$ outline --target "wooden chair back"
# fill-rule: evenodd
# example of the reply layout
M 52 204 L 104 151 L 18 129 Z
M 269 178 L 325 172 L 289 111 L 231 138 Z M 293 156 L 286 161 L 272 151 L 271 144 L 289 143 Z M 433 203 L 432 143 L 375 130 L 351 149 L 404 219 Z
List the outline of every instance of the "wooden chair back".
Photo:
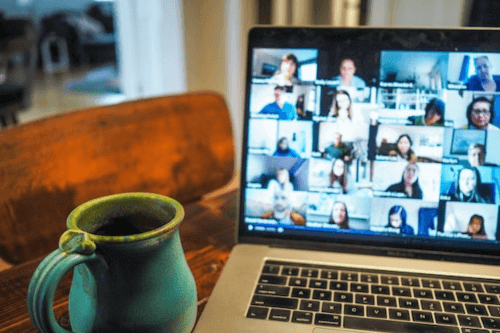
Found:
M 221 96 L 211 93 L 192 93 L 187 94 L 138 100 L 115 105 L 87 108 L 14 127 L 0 132 L 0 257 L 11 263 L 20 263 L 49 253 L 57 247 L 59 237 L 66 228 L 66 219 L 69 213 L 80 204 L 97 197 L 126 192 L 153 192 L 169 196 L 185 204 L 200 199 L 203 195 L 221 187 L 231 180 L 234 169 L 234 150 L 230 117 L 225 101 Z

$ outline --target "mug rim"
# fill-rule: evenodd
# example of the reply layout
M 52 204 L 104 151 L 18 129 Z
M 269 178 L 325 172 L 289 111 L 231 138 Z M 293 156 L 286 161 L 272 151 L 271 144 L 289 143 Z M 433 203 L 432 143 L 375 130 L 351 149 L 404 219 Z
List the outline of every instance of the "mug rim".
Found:
M 143 192 L 128 192 L 104 196 L 90 200 L 76 207 L 69 215 L 66 223 L 69 230 L 76 230 L 84 232 L 94 241 L 98 243 L 119 243 L 139 241 L 148 239 L 163 235 L 163 237 L 168 237 L 177 229 L 184 218 L 184 211 L 183 207 L 177 200 L 160 194 Z M 165 204 L 172 205 L 175 210 L 173 218 L 168 222 L 157 228 L 141 233 L 131 235 L 117 236 L 98 235 L 83 229 L 79 224 L 86 216 L 91 209 L 97 205 L 104 204 L 107 202 L 112 202 L 119 203 L 120 201 L 125 202 L 132 199 L 143 199 L 160 202 Z

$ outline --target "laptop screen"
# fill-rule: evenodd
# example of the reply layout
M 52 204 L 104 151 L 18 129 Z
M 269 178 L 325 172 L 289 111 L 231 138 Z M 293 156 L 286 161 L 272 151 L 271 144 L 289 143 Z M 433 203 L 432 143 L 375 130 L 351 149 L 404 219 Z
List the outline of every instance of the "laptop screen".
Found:
M 500 249 L 499 207 L 500 193 L 500 30 L 455 30 L 292 28 L 268 28 L 252 28 L 249 39 L 240 212 L 239 236 L 249 239 L 296 241 L 303 240 L 326 244 L 348 243 L 409 249 L 493 255 Z

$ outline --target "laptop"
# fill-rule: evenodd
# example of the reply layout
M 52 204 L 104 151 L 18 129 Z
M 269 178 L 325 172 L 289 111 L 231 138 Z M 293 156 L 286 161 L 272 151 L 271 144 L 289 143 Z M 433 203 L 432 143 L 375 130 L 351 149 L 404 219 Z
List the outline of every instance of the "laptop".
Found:
M 236 232 L 237 242 L 194 332 L 315 332 L 422 332 L 467 333 L 500 332 L 500 239 L 499 214 L 500 190 L 500 29 L 437 29 L 256 27 L 249 31 L 239 211 Z

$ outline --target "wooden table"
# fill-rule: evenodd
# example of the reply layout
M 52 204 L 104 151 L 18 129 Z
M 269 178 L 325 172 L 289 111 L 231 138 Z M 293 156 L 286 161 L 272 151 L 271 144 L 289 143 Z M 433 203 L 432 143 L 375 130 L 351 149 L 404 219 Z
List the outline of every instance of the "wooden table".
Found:
M 180 227 L 180 235 L 187 260 L 196 281 L 198 293 L 198 320 L 234 245 L 234 224 L 236 219 L 237 191 L 234 190 L 206 199 L 185 206 L 186 216 Z M 37 332 L 31 322 L 27 311 L 26 300 L 27 290 L 32 274 L 43 258 L 39 258 L 16 266 L 10 269 L 0 272 L 0 332 Z M 67 306 L 69 289 L 71 284 L 71 273 L 63 278 L 56 293 L 54 303 L 54 309 L 56 317 L 62 326 L 69 329 L 69 323 Z

